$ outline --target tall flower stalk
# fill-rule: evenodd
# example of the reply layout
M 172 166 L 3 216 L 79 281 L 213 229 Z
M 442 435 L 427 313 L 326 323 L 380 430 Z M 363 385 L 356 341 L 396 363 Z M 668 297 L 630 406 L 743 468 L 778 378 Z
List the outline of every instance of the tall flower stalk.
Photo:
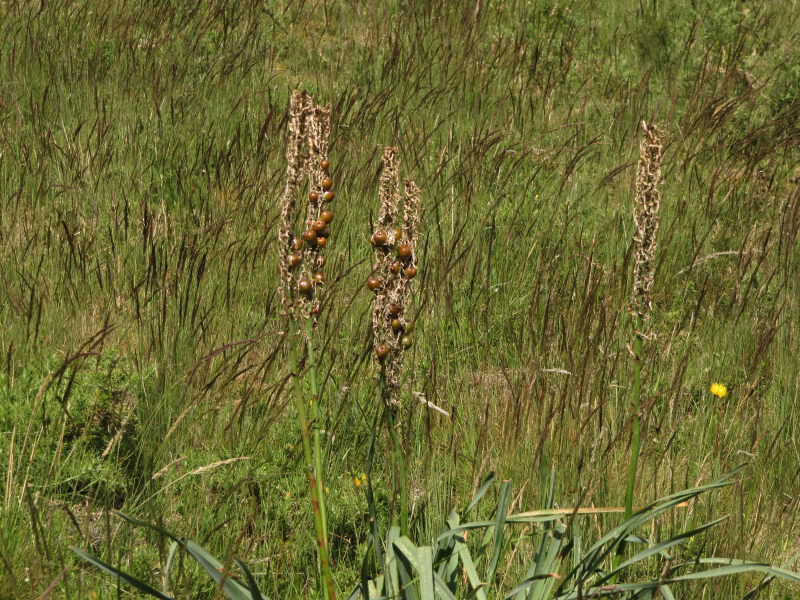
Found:
M 632 425 L 631 451 L 625 499 L 625 520 L 632 516 L 633 499 L 640 451 L 641 374 L 643 341 L 646 337 L 647 322 L 652 308 L 651 292 L 654 280 L 654 256 L 656 248 L 656 236 L 659 224 L 660 193 L 658 188 L 661 178 L 661 164 L 663 149 L 661 131 L 655 126 L 643 123 L 644 134 L 640 144 L 640 153 L 637 172 L 635 206 L 633 215 L 635 227 L 634 241 L 635 251 L 632 296 L 632 308 L 634 323 L 633 356 Z
M 336 596 L 328 552 L 328 534 L 325 495 L 316 355 L 314 351 L 314 331 L 320 311 L 319 291 L 325 280 L 323 270 L 325 259 L 321 252 L 330 238 L 333 213 L 329 207 L 335 197 L 327 155 L 330 121 L 328 110 L 316 106 L 308 93 L 296 91 L 291 95 L 286 177 L 279 228 L 279 263 L 283 312 L 287 319 L 287 335 L 294 400 L 303 441 L 304 462 L 307 472 L 324 598 L 331 600 Z M 309 183 L 305 215 L 299 214 L 296 192 L 303 178 Z M 295 229 L 298 220 L 304 220 L 302 234 L 296 235 Z M 305 349 L 306 371 L 301 373 L 301 359 Z
M 375 357 L 380 369 L 377 392 L 379 401 L 384 408 L 387 428 L 392 445 L 392 457 L 400 500 L 400 516 L 399 523 L 401 534 L 407 535 L 409 526 L 409 501 L 406 456 L 400 435 L 399 410 L 401 403 L 399 396 L 399 384 L 405 353 L 413 344 L 412 332 L 415 324 L 409 318 L 411 306 L 411 284 L 417 273 L 416 247 L 418 240 L 420 191 L 413 180 L 405 180 L 402 200 L 401 198 L 398 164 L 395 148 L 387 147 L 384 151 L 379 193 L 380 204 L 377 227 L 370 238 L 373 248 L 373 271 L 367 282 L 367 287 L 374 292 L 372 307 L 372 328 Z

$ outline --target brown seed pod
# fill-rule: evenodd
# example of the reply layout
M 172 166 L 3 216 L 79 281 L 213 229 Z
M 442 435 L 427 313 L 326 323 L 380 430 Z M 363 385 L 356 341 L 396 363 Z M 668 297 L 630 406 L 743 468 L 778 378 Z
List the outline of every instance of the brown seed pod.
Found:
M 320 166 L 322 169 L 327 171 L 329 169 L 330 165 L 330 164 L 329 160 L 326 159 L 321 161 Z
M 290 244 L 291 249 L 296 252 L 300 251 L 304 248 L 304 244 L 303 240 L 299 237 L 295 236 L 292 240 Z
M 368 277 L 366 284 L 369 289 L 373 291 L 377 290 L 381 287 L 383 282 L 380 278 L 374 277 Z
M 301 278 L 298 283 L 298 289 L 301 293 L 306 294 L 311 293 L 313 289 L 313 285 L 311 281 L 307 278 Z
M 324 230 L 326 226 L 326 222 L 321 219 L 314 221 L 311 226 L 312 229 L 318 234 L 319 234 Z
M 314 274 L 313 278 L 315 283 L 318 284 L 323 284 L 325 279 L 324 274 L 320 271 L 319 271 Z
M 395 303 L 391 303 L 387 308 L 387 313 L 392 317 L 397 317 L 402 311 L 402 305 Z
M 410 245 L 406 244 L 402 244 L 397 247 L 397 254 L 399 258 L 404 259 L 409 259 L 412 255 L 412 249 Z
M 417 273 L 417 268 L 412 265 L 407 266 L 404 271 L 406 276 L 410 279 L 415 277 Z
M 374 246 L 380 246 L 386 244 L 388 237 L 385 231 L 381 230 L 376 230 L 371 237 L 371 241 Z
M 402 321 L 398 318 L 394 318 L 391 322 L 392 329 L 396 332 L 400 331 L 403 327 Z
M 326 237 L 321 236 L 317 238 L 316 244 L 319 248 L 323 248 L 326 246 L 328 237 Z
M 388 356 L 390 349 L 386 344 L 380 344 L 375 349 L 376 354 L 379 359 L 382 359 Z
M 322 180 L 321 184 L 323 189 L 325 190 L 329 190 L 333 187 L 333 182 L 331 178 L 326 177 Z
M 329 238 L 331 235 L 331 231 L 330 227 L 326 227 L 323 230 L 320 234 L 322 237 Z
M 319 193 L 315 191 L 311 191 L 308 196 L 309 200 L 313 202 L 316 202 L 319 198 Z
M 390 266 L 389 268 L 391 273 L 395 274 L 395 275 L 400 273 L 402 269 L 402 265 L 403 264 L 398 261 L 393 261 Z
M 331 191 L 326 191 L 323 197 L 323 198 L 325 202 L 329 202 L 333 201 L 335 197 L 335 193 Z
M 414 321 L 409 321 L 405 323 L 404 329 L 406 333 L 410 333 L 413 332 L 415 325 Z
M 401 344 L 403 348 L 407 349 L 411 347 L 413 343 L 413 338 L 409 335 L 404 335 L 401 340 Z
M 398 244 L 402 238 L 402 229 L 398 228 L 394 230 L 394 244 Z
M 290 254 L 287 258 L 287 263 L 290 268 L 294 268 L 300 265 L 302 261 L 301 255 L 296 254 Z
M 317 241 L 317 233 L 312 229 L 308 229 L 303 232 L 302 236 L 303 240 L 311 245 L 315 244 Z
M 323 210 L 320 214 L 320 219 L 326 223 L 326 224 L 330 224 L 333 220 L 334 218 L 334 214 L 332 211 L 328 210 Z

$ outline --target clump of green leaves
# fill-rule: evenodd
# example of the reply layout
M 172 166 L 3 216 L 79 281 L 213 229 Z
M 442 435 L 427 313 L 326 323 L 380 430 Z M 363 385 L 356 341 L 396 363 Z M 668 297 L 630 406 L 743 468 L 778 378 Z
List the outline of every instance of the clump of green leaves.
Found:
M 348 599 L 377 600 L 387 598 L 407 600 L 463 599 L 568 600 L 593 597 L 652 599 L 658 593 L 667 600 L 675 598 L 673 590 L 680 583 L 750 573 L 762 573 L 765 577 L 745 598 L 751 598 L 777 577 L 800 585 L 800 574 L 765 564 L 727 558 L 694 556 L 680 561 L 676 549 L 726 518 L 718 518 L 659 542 L 643 537 L 636 532 L 668 511 L 687 505 L 703 494 L 732 484 L 732 472 L 715 481 L 658 499 L 639 511 L 586 548 L 576 520 L 582 510 L 552 508 L 553 486 L 551 481 L 548 509 L 508 514 L 511 485 L 507 480 L 501 484 L 492 520 L 467 520 L 495 482 L 494 473 L 488 476 L 462 514 L 450 512 L 444 530 L 428 545 L 417 546 L 392 525 L 384 542 L 376 537 L 362 564 L 361 580 Z M 235 559 L 227 565 L 193 542 L 122 513 L 116 513 L 130 523 L 151 529 L 172 541 L 159 589 L 77 548 L 70 548 L 79 556 L 110 575 L 152 597 L 169 600 L 170 572 L 179 549 L 195 560 L 230 600 L 258 600 L 265 598 L 254 577 L 242 561 Z M 523 546 L 533 549 L 520 582 L 508 583 L 515 556 Z M 615 558 L 621 546 L 634 549 L 632 554 L 616 565 Z M 524 526 L 529 533 L 514 534 L 514 527 Z M 233 563 L 238 567 L 242 577 L 233 576 Z M 655 573 L 651 578 L 642 578 L 642 573 Z
M 659 542 L 642 537 L 637 531 L 668 511 L 692 501 L 702 494 L 732 484 L 731 473 L 715 481 L 664 497 L 639 510 L 587 548 L 577 525 L 578 509 L 547 509 L 508 515 L 510 482 L 501 485 L 493 519 L 468 521 L 469 513 L 483 498 L 493 483 L 494 476 L 490 474 L 461 515 L 453 511 L 447 518 L 445 530 L 428 545 L 417 546 L 396 527 L 390 528 L 384 545 L 374 544 L 372 555 L 365 558 L 361 581 L 351 595 L 351 599 L 401 598 L 405 600 L 420 600 L 473 598 L 487 600 L 491 597 L 507 600 L 575 600 L 588 597 L 654 598 L 658 592 L 665 599 L 674 599 L 673 588 L 683 582 L 754 572 L 765 574 L 758 590 L 777 577 L 800 584 L 800 574 L 763 564 L 718 557 L 693 557 L 679 562 L 673 552 L 686 542 L 726 519 L 718 518 Z M 516 585 L 507 583 L 514 559 L 523 544 L 532 550 L 522 578 Z M 614 560 L 619 548 L 627 546 L 634 553 L 618 564 Z M 526 525 L 531 533 L 514 534 L 514 526 Z M 655 573 L 651 578 L 643 579 L 641 573 Z M 370 561 L 379 567 L 370 572 Z

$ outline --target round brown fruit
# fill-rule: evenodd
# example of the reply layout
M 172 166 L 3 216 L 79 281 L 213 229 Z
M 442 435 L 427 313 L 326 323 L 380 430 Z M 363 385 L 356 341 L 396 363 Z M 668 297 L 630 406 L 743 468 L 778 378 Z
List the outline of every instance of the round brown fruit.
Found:
M 407 349 L 411 347 L 413 343 L 413 338 L 409 335 L 404 335 L 401 340 L 401 344 L 403 348 Z
M 414 321 L 409 321 L 405 323 L 404 329 L 406 333 L 410 333 L 413 332 L 415 326 Z
M 409 259 L 412 255 L 412 249 L 410 245 L 406 244 L 402 244 L 397 247 L 397 254 L 399 258 L 404 259 Z
M 333 220 L 334 218 L 334 214 L 332 211 L 328 210 L 323 210 L 320 214 L 320 219 L 326 223 L 326 224 L 330 224 Z
M 302 250 L 304 246 L 304 242 L 303 241 L 300 237 L 294 237 L 291 242 L 290 246 L 293 251 L 298 252 Z
M 319 199 L 319 193 L 315 191 L 311 191 L 308 196 L 310 201 L 315 202 Z
M 393 330 L 393 331 L 397 332 L 401 330 L 403 327 L 402 321 L 398 318 L 394 318 L 391 322 L 391 326 Z
M 406 267 L 404 271 L 406 276 L 410 279 L 415 277 L 417 273 L 417 268 L 411 265 L 407 267 Z
M 399 274 L 402 269 L 402 265 L 399 261 L 395 261 L 391 263 L 390 268 L 391 273 L 396 274 L 394 275 Z
M 402 237 L 402 229 L 398 228 L 394 230 L 394 241 L 396 245 L 401 239 Z
M 382 285 L 382 279 L 375 277 L 368 277 L 366 284 L 370 290 L 375 291 L 379 289 Z
M 302 237 L 304 241 L 312 245 L 317 242 L 317 233 L 312 229 L 308 229 L 303 232 Z
M 321 161 L 320 165 L 323 170 L 328 170 L 330 166 L 330 164 L 329 160 L 326 159 Z
M 375 348 L 375 352 L 378 358 L 381 359 L 387 357 L 390 351 L 389 346 L 382 344 Z
M 393 303 L 388 306 L 388 314 L 392 317 L 397 317 L 402 311 L 402 306 L 396 303 Z
M 311 281 L 307 278 L 301 278 L 298 283 L 298 288 L 301 293 L 306 294 L 310 293 L 313 289 L 313 285 Z
M 333 182 L 331 178 L 326 177 L 322 180 L 321 184 L 323 189 L 325 190 L 329 190 L 333 187 Z
M 331 231 L 330 227 L 326 227 L 321 233 L 320 235 L 323 237 L 328 238 L 331 236 Z
M 319 248 L 323 248 L 326 246 L 327 242 L 327 237 L 319 236 L 316 243 Z
M 294 268 L 300 265 L 302 261 L 300 255 L 296 254 L 290 254 L 287 259 L 288 266 L 291 268 Z
M 318 284 L 323 284 L 325 279 L 324 274 L 320 271 L 321 272 L 316 272 L 313 277 L 315 283 Z
M 373 233 L 371 240 L 373 245 L 384 245 L 387 241 L 388 237 L 385 231 L 382 230 L 378 230 Z
M 311 226 L 312 229 L 318 234 L 319 234 L 324 230 L 326 226 L 326 222 L 321 219 L 314 221 Z
M 325 202 L 329 202 L 333 201 L 335 197 L 335 193 L 331 191 L 326 191 L 323 197 L 323 198 Z

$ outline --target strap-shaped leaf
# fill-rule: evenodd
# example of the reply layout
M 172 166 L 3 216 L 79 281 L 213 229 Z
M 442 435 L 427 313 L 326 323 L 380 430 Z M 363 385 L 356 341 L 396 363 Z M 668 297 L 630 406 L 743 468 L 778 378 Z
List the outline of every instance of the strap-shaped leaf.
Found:
M 498 502 L 494 527 L 493 551 L 492 556 L 485 579 L 488 586 L 492 586 L 497 569 L 498 564 L 504 548 L 504 542 L 505 528 L 508 506 L 508 501 L 510 486 L 510 481 L 504 481 L 502 485 Z
M 465 518 L 472 508 L 478 504 L 488 490 L 495 478 L 495 472 L 490 472 L 484 480 L 469 504 L 462 513 L 462 518 Z
M 526 590 L 539 581 L 558 577 L 558 575 L 554 573 L 545 573 L 543 574 L 534 575 L 527 578 L 508 593 L 504 598 L 504 600 L 508 600 L 521 592 Z
M 725 516 L 706 523 L 694 529 L 684 532 L 665 541 L 654 545 L 634 555 L 622 563 L 599 580 L 598 583 L 604 583 L 612 578 L 623 570 L 637 563 L 646 559 L 655 554 L 660 554 L 666 550 L 677 545 L 694 536 L 727 519 L 729 517 Z
M 124 581 L 141 592 L 162 600 L 175 600 L 175 599 L 160 592 L 144 582 L 113 566 L 89 554 L 82 550 L 72 546 L 68 546 L 70 550 L 102 571 L 120 579 Z
M 177 536 L 156 525 L 140 520 L 120 511 L 114 511 L 119 516 L 133 524 L 153 530 L 175 541 L 196 560 L 218 585 L 222 586 L 223 592 L 232 600 L 253 600 L 251 593 L 244 585 L 229 575 L 223 573 L 224 568 L 223 564 L 204 549 L 192 541 Z

